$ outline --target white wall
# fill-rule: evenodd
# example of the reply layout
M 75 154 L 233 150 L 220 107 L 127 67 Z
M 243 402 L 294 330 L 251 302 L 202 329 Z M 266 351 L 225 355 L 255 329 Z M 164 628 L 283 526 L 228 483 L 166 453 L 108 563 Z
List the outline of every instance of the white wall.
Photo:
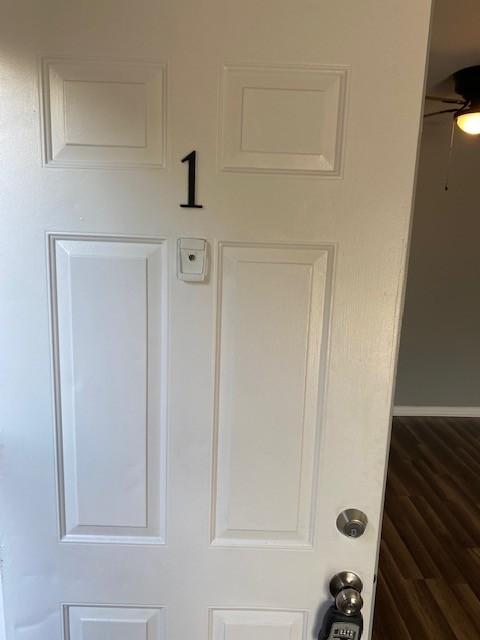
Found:
M 451 126 L 451 118 L 447 115 L 426 120 L 422 141 L 404 317 L 397 377 L 396 405 L 445 406 L 480 407 L 480 139 L 457 132 L 451 171 L 450 190 L 445 193 L 444 186 Z

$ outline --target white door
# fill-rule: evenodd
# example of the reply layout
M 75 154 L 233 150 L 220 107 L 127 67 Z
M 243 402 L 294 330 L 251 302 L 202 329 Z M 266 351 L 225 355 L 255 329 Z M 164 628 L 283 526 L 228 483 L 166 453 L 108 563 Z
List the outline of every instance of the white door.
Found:
M 354 570 L 364 581 L 366 633 L 369 637 L 397 338 L 419 128 L 431 0 L 299 1 L 158 0 L 82 2 L 75 0 L 4 2 L 0 23 L 2 270 L 3 583 L 8 640 L 305 640 L 318 631 L 319 611 L 329 601 L 328 580 L 339 570 Z M 336 530 L 337 514 L 349 506 L 365 511 L 370 521 L 362 538 L 349 539 Z M 201 238 L 207 241 L 206 279 L 188 282 L 176 272 L 202 272 Z M 196 150 L 196 208 L 188 208 L 187 175 L 192 168 Z

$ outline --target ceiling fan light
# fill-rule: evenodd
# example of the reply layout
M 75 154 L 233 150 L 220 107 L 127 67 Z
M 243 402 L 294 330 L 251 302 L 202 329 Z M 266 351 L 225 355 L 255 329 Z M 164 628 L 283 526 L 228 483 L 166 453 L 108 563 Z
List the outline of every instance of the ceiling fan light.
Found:
M 461 114 L 456 117 L 456 121 L 459 128 L 466 133 L 472 135 L 480 135 L 480 110 L 477 111 L 473 111 Z

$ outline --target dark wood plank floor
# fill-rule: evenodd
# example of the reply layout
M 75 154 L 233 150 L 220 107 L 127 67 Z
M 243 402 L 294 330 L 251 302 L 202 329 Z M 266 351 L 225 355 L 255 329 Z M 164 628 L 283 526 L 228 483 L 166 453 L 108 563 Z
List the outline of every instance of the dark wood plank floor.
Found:
M 394 418 L 381 546 L 373 640 L 480 640 L 480 419 L 454 418 Z

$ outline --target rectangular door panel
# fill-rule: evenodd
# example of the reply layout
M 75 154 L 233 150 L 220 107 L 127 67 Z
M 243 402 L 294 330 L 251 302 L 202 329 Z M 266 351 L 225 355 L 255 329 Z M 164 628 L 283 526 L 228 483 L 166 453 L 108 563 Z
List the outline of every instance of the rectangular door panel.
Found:
M 224 243 L 220 245 L 217 317 L 217 362 L 213 544 L 249 546 L 311 546 L 313 538 L 315 479 L 318 475 L 317 454 L 328 317 L 332 255 L 332 247 L 287 245 L 241 245 Z
M 165 534 L 165 352 L 165 243 L 109 238 L 54 236 L 50 236 L 50 268 L 55 387 L 61 538 L 66 540 L 163 542 Z
M 341 176 L 344 134 L 345 104 L 347 90 L 347 68 L 305 65 L 307 66 L 263 66 L 257 65 L 243 66 L 225 65 L 222 71 L 222 115 L 219 139 L 219 157 L 222 169 L 230 171 L 285 173 L 303 173 L 326 177 L 336 177 Z
M 44 58 L 40 68 L 41 105 L 42 111 L 43 163 L 47 167 L 92 168 L 160 167 L 165 167 L 166 127 L 166 66 L 158 62 L 116 60 L 58 58 Z
M 210 640 L 303 640 L 305 633 L 307 613 L 302 611 L 230 609 L 215 609 L 210 611 Z
M 163 609 L 138 608 L 132 607 L 74 606 L 68 605 L 64 607 L 65 635 L 66 640 L 165 640 L 165 613 Z

